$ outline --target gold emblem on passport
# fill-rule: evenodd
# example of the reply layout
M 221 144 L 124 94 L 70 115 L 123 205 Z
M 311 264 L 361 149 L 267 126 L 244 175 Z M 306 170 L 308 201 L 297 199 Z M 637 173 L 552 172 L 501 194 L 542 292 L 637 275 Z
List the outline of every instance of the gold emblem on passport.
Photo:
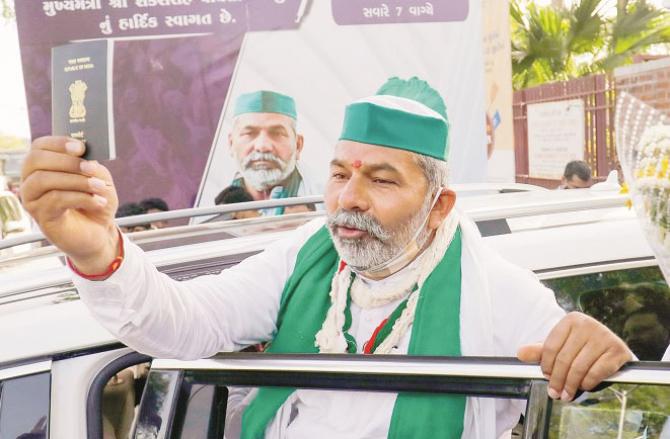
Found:
M 70 123 L 80 123 L 86 121 L 86 108 L 84 104 L 84 101 L 86 97 L 86 92 L 88 88 L 87 84 L 81 80 L 77 80 L 70 84 L 68 89 L 70 93 L 71 105 L 69 112 L 70 119 Z

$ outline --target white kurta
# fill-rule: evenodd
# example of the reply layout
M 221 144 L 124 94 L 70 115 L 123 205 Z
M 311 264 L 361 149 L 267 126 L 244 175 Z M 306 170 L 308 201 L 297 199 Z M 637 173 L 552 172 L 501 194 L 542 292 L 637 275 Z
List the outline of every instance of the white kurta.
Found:
M 139 248 L 126 240 L 125 260 L 117 272 L 106 281 L 92 282 L 73 275 L 75 284 L 83 301 L 104 326 L 130 347 L 156 357 L 190 359 L 207 357 L 221 351 L 230 351 L 271 339 L 275 330 L 281 295 L 285 284 L 293 270 L 298 252 L 307 239 L 324 224 L 321 218 L 300 227 L 288 238 L 273 244 L 265 251 L 215 276 L 204 276 L 184 282 L 177 282 L 158 272 Z M 463 234 L 461 320 L 461 347 L 464 355 L 515 356 L 520 345 L 542 341 L 564 314 L 550 290 L 541 285 L 532 273 L 508 263 L 484 245 L 474 225 L 468 221 L 461 221 Z M 302 390 L 295 393 L 282 407 L 266 432 L 270 438 L 382 438 L 387 435 L 396 394 L 388 393 Z M 523 405 L 519 402 L 468 397 L 463 438 L 491 439 L 516 424 Z M 360 350 L 378 324 L 389 315 L 397 303 L 365 311 L 352 304 L 352 327 L 350 333 L 355 337 Z M 385 280 L 369 284 L 374 289 L 383 288 L 414 267 L 410 267 Z M 398 348 L 398 354 L 406 353 L 410 336 L 409 332 Z

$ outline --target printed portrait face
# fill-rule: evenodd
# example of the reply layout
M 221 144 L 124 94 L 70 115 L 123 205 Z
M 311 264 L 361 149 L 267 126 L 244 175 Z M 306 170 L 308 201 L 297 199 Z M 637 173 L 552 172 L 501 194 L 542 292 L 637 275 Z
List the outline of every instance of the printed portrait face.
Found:
M 291 118 L 282 114 L 272 113 L 247 113 L 237 117 L 229 137 L 229 142 L 231 154 L 237 161 L 239 170 L 247 184 L 257 190 L 267 190 L 277 185 L 283 181 L 293 172 L 303 147 L 303 139 L 302 135 L 297 134 L 295 121 Z

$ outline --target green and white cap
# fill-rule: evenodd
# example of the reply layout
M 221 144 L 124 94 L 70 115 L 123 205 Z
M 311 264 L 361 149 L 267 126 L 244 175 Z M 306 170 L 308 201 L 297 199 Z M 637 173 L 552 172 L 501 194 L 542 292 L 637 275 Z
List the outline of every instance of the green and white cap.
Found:
M 354 102 L 346 107 L 342 132 L 340 139 L 400 149 L 432 157 L 443 161 L 447 161 L 448 151 L 449 127 L 445 104 L 440 94 L 426 82 L 415 77 L 406 80 L 391 78 L 380 88 L 377 94 Z
M 260 90 L 254 92 L 243 94 L 239 96 L 236 102 L 234 110 L 234 117 L 248 113 L 276 113 L 285 115 L 295 120 L 297 119 L 297 113 L 294 99 L 292 97 L 272 91 L 264 90 Z

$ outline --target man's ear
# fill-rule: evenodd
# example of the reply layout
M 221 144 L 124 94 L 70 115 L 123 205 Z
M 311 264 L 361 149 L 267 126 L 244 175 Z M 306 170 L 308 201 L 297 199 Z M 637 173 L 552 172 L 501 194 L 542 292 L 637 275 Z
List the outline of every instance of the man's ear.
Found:
M 443 188 L 441 193 L 434 207 L 430 213 L 427 226 L 429 230 L 436 230 L 452 210 L 455 204 L 456 198 L 456 193 L 448 188 Z
M 304 146 L 304 136 L 301 134 L 297 134 L 296 137 L 296 160 L 300 159 L 301 152 Z

